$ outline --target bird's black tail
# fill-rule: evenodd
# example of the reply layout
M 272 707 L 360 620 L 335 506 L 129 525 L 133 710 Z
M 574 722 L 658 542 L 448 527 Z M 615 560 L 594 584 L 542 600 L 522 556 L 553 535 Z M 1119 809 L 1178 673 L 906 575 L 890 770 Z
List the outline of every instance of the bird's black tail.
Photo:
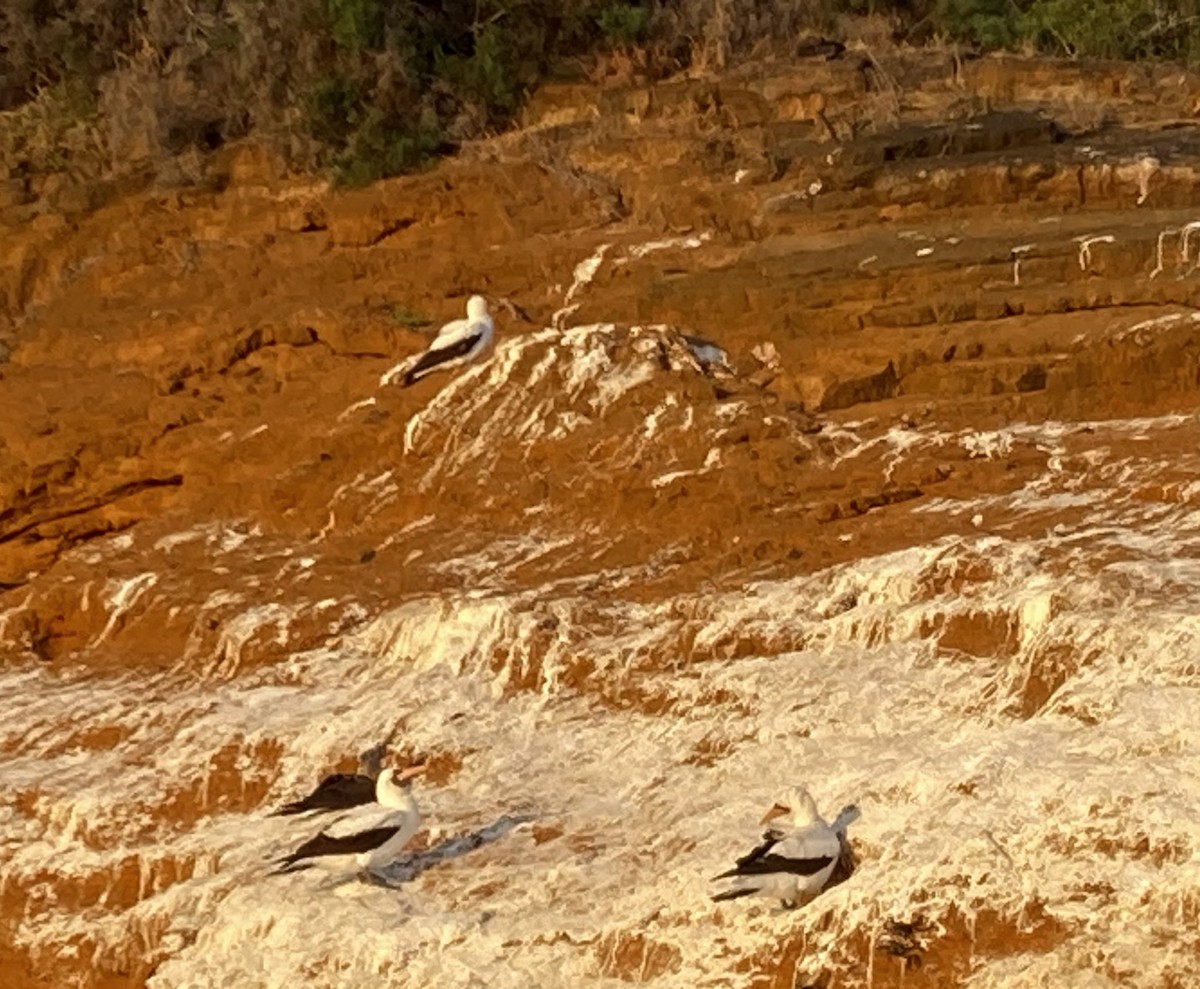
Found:
M 284 805 L 268 814 L 270 817 L 281 816 L 289 816 L 302 813 L 308 809 L 299 802 L 293 802 Z
M 275 860 L 271 874 L 276 875 L 286 874 L 305 870 L 312 867 L 312 863 L 304 861 L 293 855 L 289 855 Z
M 715 902 L 727 901 L 753 895 L 758 891 L 752 888 L 746 888 L 744 889 L 732 889 L 712 896 L 711 899 Z

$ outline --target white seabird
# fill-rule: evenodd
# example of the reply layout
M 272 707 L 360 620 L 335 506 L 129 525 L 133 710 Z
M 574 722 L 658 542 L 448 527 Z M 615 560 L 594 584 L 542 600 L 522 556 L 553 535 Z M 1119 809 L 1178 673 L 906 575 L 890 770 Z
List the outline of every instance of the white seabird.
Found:
M 712 374 L 714 369 L 728 375 L 733 373 L 733 369 L 729 365 L 726 351 L 713 342 L 692 334 L 680 334 L 703 373 Z
M 477 294 L 468 298 L 466 318 L 451 321 L 444 325 L 425 352 L 415 359 L 411 358 L 395 366 L 381 377 L 380 386 L 387 386 L 402 374 L 402 386 L 408 387 L 435 370 L 447 370 L 473 361 L 488 349 L 492 342 L 494 331 L 494 324 L 485 299 Z
M 426 767 L 422 765 L 399 771 L 390 767 L 381 772 L 375 784 L 375 804 L 358 813 L 354 813 L 300 845 L 295 851 L 279 860 L 276 872 L 289 872 L 316 866 L 338 870 L 347 868 L 372 869 L 387 865 L 404 847 L 421 827 L 420 811 L 411 791 L 412 778 L 425 771 Z
M 797 786 L 771 808 L 760 823 L 765 824 L 778 817 L 790 814 L 794 830 L 789 833 L 773 829 L 764 834 L 764 842 L 738 860 L 735 867 L 717 876 L 713 880 L 732 878 L 734 883 L 731 889 L 713 896 L 714 902 L 749 896 L 762 896 L 780 899 L 787 909 L 808 902 L 823 890 L 830 878 L 841 854 L 846 828 L 861 816 L 856 805 L 848 805 L 841 810 L 832 824 L 827 824 L 818 812 L 814 800 L 805 788 Z

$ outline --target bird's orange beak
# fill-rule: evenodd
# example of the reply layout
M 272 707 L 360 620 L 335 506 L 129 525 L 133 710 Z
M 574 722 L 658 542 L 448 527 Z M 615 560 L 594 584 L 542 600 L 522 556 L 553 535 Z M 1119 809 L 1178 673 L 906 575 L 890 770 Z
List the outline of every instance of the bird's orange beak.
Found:
M 790 811 L 790 808 L 784 806 L 776 803 L 768 811 L 760 821 L 760 825 L 765 825 L 776 818 L 787 815 Z
M 402 782 L 424 773 L 428 768 L 428 764 L 419 764 L 417 765 L 408 767 L 399 771 L 396 775 L 398 781 Z

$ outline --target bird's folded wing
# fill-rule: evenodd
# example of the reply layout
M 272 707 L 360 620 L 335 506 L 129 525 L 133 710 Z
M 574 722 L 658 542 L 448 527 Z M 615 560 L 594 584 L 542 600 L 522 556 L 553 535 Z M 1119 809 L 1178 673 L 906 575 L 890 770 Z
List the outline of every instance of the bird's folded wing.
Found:
M 445 345 L 439 345 L 425 352 L 407 372 L 405 378 L 406 383 L 411 383 L 419 378 L 423 373 L 449 361 L 466 356 L 479 341 L 482 336 L 482 331 L 468 336 L 464 336 L 455 341 Z
M 783 873 L 802 876 L 810 876 L 818 873 L 833 864 L 836 856 L 823 856 L 807 858 L 796 858 L 772 852 L 768 852 L 752 860 L 741 863 L 732 869 L 713 878 L 720 879 L 738 876 L 765 875 Z
M 756 861 L 766 854 L 785 837 L 785 833 L 775 829 L 771 829 L 763 833 L 763 842 L 750 852 L 736 860 L 736 865 L 741 866 Z
M 371 851 L 383 844 L 398 830 L 398 824 L 366 830 L 340 837 L 335 837 L 323 832 L 306 841 L 290 854 L 279 860 L 286 865 L 290 865 L 304 859 L 321 856 L 348 855 Z
M 285 804 L 272 813 L 276 816 L 287 816 L 312 811 L 344 810 L 375 801 L 375 782 L 368 777 L 355 774 L 335 774 L 325 778 L 312 792 L 303 798 Z
M 464 336 L 475 335 L 471 319 L 456 319 L 445 324 L 440 328 L 430 345 L 430 349 L 441 348 L 456 343 Z
M 744 855 L 736 859 L 736 865 L 733 869 L 714 877 L 713 881 L 738 874 L 738 870 L 744 867 L 751 866 L 765 857 L 778 843 L 783 836 L 782 832 L 771 829 L 763 833 L 763 842 Z
M 816 874 L 834 862 L 840 854 L 840 843 L 835 833 L 823 827 L 800 830 L 784 836 L 780 832 L 772 830 L 765 833 L 763 843 L 738 860 L 734 868 L 714 878 L 719 879 L 742 875 L 763 875 L 773 873 L 787 873 L 805 876 Z

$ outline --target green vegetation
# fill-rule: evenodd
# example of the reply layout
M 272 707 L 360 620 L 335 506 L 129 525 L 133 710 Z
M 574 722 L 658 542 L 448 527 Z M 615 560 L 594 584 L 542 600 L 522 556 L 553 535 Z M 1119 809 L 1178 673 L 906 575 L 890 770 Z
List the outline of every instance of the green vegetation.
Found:
M 1011 48 L 1071 57 L 1162 58 L 1200 67 L 1200 0 L 772 0 L 388 0 L 140 0 L 7 0 L 0 4 L 0 172 L 148 170 L 183 152 L 204 155 L 232 139 L 251 135 L 279 151 L 295 169 L 325 170 L 341 183 L 356 184 L 419 168 L 462 141 L 492 133 L 510 124 L 530 89 L 553 68 L 616 49 L 642 48 L 655 54 L 647 63 L 664 73 L 683 68 L 713 45 L 735 59 L 766 43 L 787 44 L 807 30 L 837 37 L 855 17 L 872 16 L 903 43 L 952 41 L 988 49 Z
M 325 11 L 331 36 L 337 44 L 350 51 L 368 50 L 382 47 L 385 40 L 385 9 L 380 0 L 328 0 Z
M 649 7 L 613 0 L 597 8 L 593 17 L 606 42 L 611 45 L 635 45 L 645 42 L 650 35 L 651 13 Z
M 411 329 L 421 328 L 432 324 L 433 320 L 422 312 L 403 304 L 399 304 L 392 307 L 390 314 L 392 322 L 396 325 Z
M 1178 59 L 1195 65 L 1200 59 L 1200 2 L 1153 3 L 1148 0 L 1110 0 L 1102 5 L 1080 0 L 1036 0 L 1019 17 L 1021 35 L 1044 51 L 1127 59 L 1160 58 Z
M 1049 54 L 1124 59 L 1165 58 L 1197 64 L 1200 53 L 1200 0 L 1106 0 L 1100 3 L 1089 0 L 936 0 L 928 16 L 933 27 L 947 36 L 990 49 L 1023 46 Z
M 987 48 L 1003 48 L 1013 46 L 1020 36 L 1012 0 L 940 0 L 935 10 L 936 22 L 941 25 L 945 34 L 954 40 L 969 43 L 977 43 Z

